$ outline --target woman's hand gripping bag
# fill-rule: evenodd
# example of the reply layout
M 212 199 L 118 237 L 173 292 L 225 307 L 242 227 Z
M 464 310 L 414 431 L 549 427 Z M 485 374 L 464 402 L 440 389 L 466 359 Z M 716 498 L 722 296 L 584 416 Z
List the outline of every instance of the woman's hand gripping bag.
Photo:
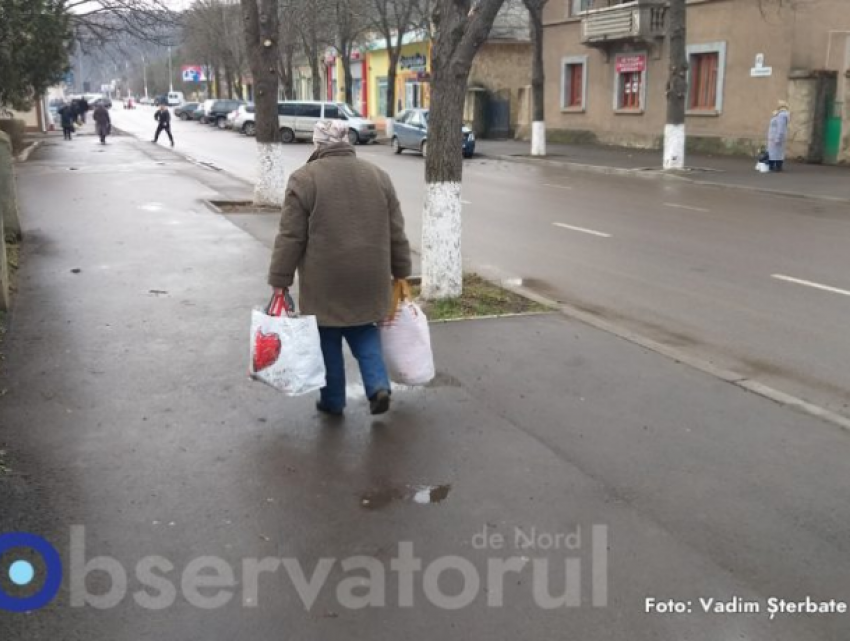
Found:
M 326 375 L 316 317 L 295 315 L 291 298 L 287 293 L 282 296 L 275 295 L 265 310 L 254 309 L 252 313 L 250 350 L 250 374 L 252 378 L 263 382 L 291 396 L 303 395 L 325 387 Z
M 410 386 L 422 386 L 430 382 L 435 377 L 435 369 L 430 337 L 430 329 L 427 318 L 419 306 L 411 300 L 409 284 L 403 280 L 395 282 L 392 315 L 380 324 L 381 341 L 385 363 L 391 380 L 398 384 Z

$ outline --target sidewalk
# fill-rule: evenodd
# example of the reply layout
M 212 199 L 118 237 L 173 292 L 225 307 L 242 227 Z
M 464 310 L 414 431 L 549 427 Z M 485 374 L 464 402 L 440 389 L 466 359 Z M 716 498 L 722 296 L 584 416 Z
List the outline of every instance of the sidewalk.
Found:
M 687 156 L 688 171 L 675 176 L 699 183 L 730 188 L 739 188 L 783 195 L 850 202 L 850 168 L 786 162 L 785 171 L 780 174 L 762 174 L 754 170 L 755 160 L 738 156 L 714 156 L 691 154 Z M 548 156 L 544 161 L 530 157 L 530 143 L 511 140 L 478 140 L 476 154 L 509 160 L 536 163 L 543 162 L 560 164 L 576 170 L 660 177 L 669 177 L 661 172 L 662 151 L 588 145 L 547 144 Z
M 237 195 L 246 185 L 190 164 L 168 150 L 118 135 L 103 149 L 92 136 L 66 143 L 51 137 L 18 169 L 26 243 L 0 380 L 0 443 L 13 474 L 0 473 L 0 531 L 30 531 L 49 538 L 69 565 L 69 527 L 86 526 L 85 559 L 107 554 L 129 573 L 128 596 L 112 608 L 69 607 L 69 578 L 52 606 L 26 616 L 0 612 L 3 638 L 12 641 L 70 638 L 130 640 L 280 638 L 314 641 L 463 639 L 505 641 L 565 638 L 640 641 L 746 639 L 757 641 L 836 641 L 846 633 L 846 617 L 702 614 L 698 598 L 831 598 L 849 601 L 847 536 L 850 525 L 850 440 L 842 431 L 558 314 L 438 324 L 431 330 L 439 376 L 428 389 L 396 389 L 391 413 L 377 421 L 369 415 L 352 370 L 350 407 L 342 423 L 317 417 L 311 397 L 288 399 L 247 378 L 249 309 L 267 299 L 268 246 L 253 235 L 269 234 L 266 224 L 236 226 L 201 203 L 205 199 Z M 284 569 L 262 575 L 257 594 L 242 574 L 244 559 L 296 559 L 309 582 L 320 560 L 354 558 L 372 560 L 374 575 L 333 566 L 309 611 Z M 201 591 L 207 598 L 226 589 L 231 601 L 206 610 L 180 589 L 183 570 L 201 556 L 214 557 L 236 573 Z M 181 596 L 162 610 L 144 609 L 131 595 L 142 589 L 157 594 L 134 574 L 138 560 L 155 554 L 174 566 L 155 575 L 172 583 Z M 415 575 L 412 607 L 401 607 L 397 574 L 390 569 L 402 543 L 410 543 L 423 566 Z M 341 602 L 342 580 L 359 577 L 354 593 L 361 595 L 385 569 L 385 605 L 356 609 Z M 580 607 L 541 608 L 546 596 L 564 595 L 564 561 L 579 561 Z M 647 596 L 693 600 L 691 615 L 646 614 Z M 494 593 L 488 562 L 509 557 L 520 565 Z M 475 599 L 454 611 L 439 603 L 471 587 Z M 110 593 L 109 576 L 91 575 L 91 592 Z M 436 580 L 425 570 L 438 561 L 450 568 Z M 571 548 L 549 539 L 580 531 Z M 481 534 L 504 536 L 502 547 Z M 518 531 L 536 544 L 522 548 Z M 504 605 L 487 605 L 501 593 Z

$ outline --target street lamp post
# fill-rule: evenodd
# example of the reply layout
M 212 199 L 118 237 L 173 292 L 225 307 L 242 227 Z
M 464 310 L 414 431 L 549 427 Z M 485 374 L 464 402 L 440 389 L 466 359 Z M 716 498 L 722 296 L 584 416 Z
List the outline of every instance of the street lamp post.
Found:
M 170 45 L 168 48 L 169 74 L 169 93 L 174 91 L 173 83 L 172 60 L 172 53 L 171 55 L 172 49 Z
M 144 54 L 141 55 L 143 66 L 143 75 L 144 91 L 145 99 L 149 98 L 148 97 L 148 88 L 146 70 L 146 63 Z

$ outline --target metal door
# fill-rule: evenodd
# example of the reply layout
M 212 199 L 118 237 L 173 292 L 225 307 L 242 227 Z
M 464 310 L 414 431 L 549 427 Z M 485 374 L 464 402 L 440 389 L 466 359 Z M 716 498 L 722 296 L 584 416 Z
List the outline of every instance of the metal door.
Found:
M 488 137 L 493 138 L 506 138 L 510 136 L 510 102 L 509 95 L 500 94 L 491 94 L 490 98 L 487 104 L 486 132 Z

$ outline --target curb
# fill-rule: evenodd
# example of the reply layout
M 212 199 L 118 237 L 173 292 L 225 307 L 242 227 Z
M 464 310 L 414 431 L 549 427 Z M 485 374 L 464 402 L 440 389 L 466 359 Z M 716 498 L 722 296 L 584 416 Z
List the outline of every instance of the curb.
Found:
M 779 405 L 836 426 L 850 433 L 850 418 L 747 377 L 734 371 L 717 366 L 705 360 L 686 353 L 676 348 L 665 345 L 632 331 L 605 321 L 595 316 L 566 303 L 555 301 L 537 293 L 522 285 L 517 285 L 507 280 L 494 277 L 492 270 L 473 270 L 491 282 L 507 290 L 541 304 L 550 306 L 565 316 L 658 354 L 746 391 L 771 401 Z
M 27 147 L 19 154 L 14 158 L 18 162 L 27 162 L 32 153 L 38 148 L 40 147 L 43 141 L 41 140 L 37 140 Z
M 508 155 L 490 155 L 479 153 L 477 157 L 531 165 L 544 165 L 564 168 L 575 171 L 605 175 L 616 175 L 661 180 L 676 180 L 714 188 L 732 189 L 787 198 L 804 199 L 826 202 L 836 204 L 850 204 L 850 198 L 846 198 L 813 194 L 806 194 L 797 192 L 779 191 L 767 188 L 700 180 L 686 175 L 671 173 L 666 173 L 660 169 L 650 171 L 644 168 L 625 168 L 546 159 L 538 159 L 526 158 Z

